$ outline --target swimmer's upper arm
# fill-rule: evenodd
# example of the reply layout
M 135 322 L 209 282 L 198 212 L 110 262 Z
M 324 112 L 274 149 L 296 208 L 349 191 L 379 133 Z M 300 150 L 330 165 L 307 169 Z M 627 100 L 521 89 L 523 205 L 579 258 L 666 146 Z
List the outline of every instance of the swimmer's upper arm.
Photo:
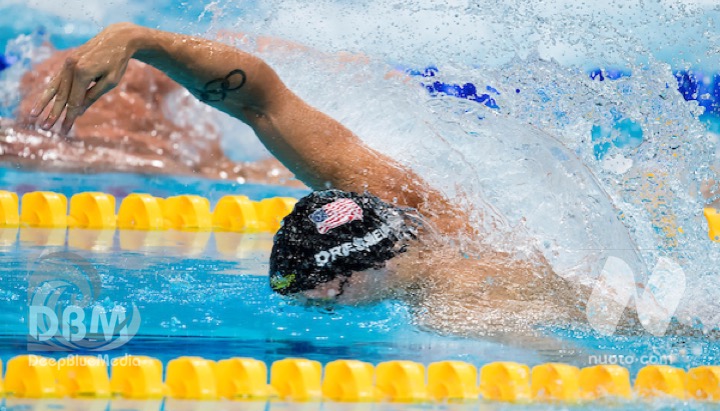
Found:
M 266 147 L 301 180 L 313 189 L 338 188 L 347 191 L 362 192 L 367 191 L 388 202 L 417 209 L 436 224 L 442 231 L 466 228 L 467 219 L 458 208 L 450 204 L 446 197 L 431 187 L 412 170 L 369 147 L 351 131 L 334 119 L 310 106 L 282 84 L 276 75 L 268 74 L 268 89 L 274 90 L 273 95 L 266 98 L 266 104 L 259 110 L 250 108 L 243 110 L 242 119 L 252 126 Z

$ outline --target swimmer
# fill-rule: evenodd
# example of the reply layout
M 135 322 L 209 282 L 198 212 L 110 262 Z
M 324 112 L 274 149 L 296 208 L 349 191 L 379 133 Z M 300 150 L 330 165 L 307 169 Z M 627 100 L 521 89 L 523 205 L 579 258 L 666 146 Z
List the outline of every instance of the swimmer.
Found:
M 469 212 L 424 181 L 413 170 L 368 147 L 345 126 L 312 107 L 287 88 L 272 68 L 259 58 L 222 43 L 123 23 L 112 25 L 71 53 L 30 112 L 46 131 L 60 121 L 65 134 L 84 111 L 119 83 L 133 57 L 162 71 L 203 102 L 250 125 L 269 151 L 314 192 L 299 201 L 275 237 L 270 260 L 269 285 L 278 293 L 304 299 L 353 304 L 392 298 L 408 301 L 418 315 L 418 324 L 443 332 L 467 335 L 489 335 L 498 330 L 531 330 L 538 324 L 559 324 L 582 319 L 582 307 L 586 292 L 555 274 L 539 253 L 529 259 L 478 247 L 480 233 L 469 224 Z

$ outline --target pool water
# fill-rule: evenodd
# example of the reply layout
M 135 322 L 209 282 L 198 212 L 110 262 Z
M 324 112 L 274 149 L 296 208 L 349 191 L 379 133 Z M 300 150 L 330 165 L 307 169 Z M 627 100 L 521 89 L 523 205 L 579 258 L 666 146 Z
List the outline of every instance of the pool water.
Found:
M 412 314 L 405 305 L 394 301 L 359 307 L 307 307 L 274 294 L 267 285 L 267 262 L 272 242 L 271 234 L 255 234 L 163 231 L 149 232 L 120 230 L 98 235 L 101 231 L 75 229 L 63 230 L 21 228 L 4 230 L 0 269 L 0 358 L 4 362 L 17 355 L 32 353 L 58 358 L 68 355 L 69 351 L 49 351 L 28 346 L 30 298 L 29 285 L 40 271 L 60 280 L 79 266 L 68 255 L 81 259 L 88 268 L 79 270 L 87 277 L 96 272 L 101 289 L 91 295 L 92 302 L 85 308 L 88 320 L 93 307 L 123 307 L 128 316 L 136 306 L 140 324 L 124 345 L 108 351 L 76 348 L 71 354 L 107 355 L 112 358 L 128 354 L 153 356 L 165 362 L 184 355 L 195 355 L 216 360 L 237 356 L 246 356 L 269 362 L 288 357 L 303 357 L 326 363 L 340 358 L 357 359 L 374 363 L 396 359 L 427 363 L 443 360 L 461 360 L 480 366 L 488 362 L 511 360 L 533 365 L 544 362 L 564 362 L 583 367 L 600 363 L 619 363 L 634 372 L 646 364 L 668 364 L 686 368 L 717 362 L 720 344 L 701 338 L 679 337 L 604 337 L 569 327 L 542 331 L 557 343 L 547 347 L 500 344 L 476 339 L 441 336 L 413 326 Z M 225 194 L 245 194 L 256 200 L 271 196 L 301 196 L 304 190 L 267 186 L 239 185 L 192 178 L 150 177 L 135 175 L 84 175 L 23 172 L 3 169 L 0 180 L 3 186 L 20 194 L 32 190 L 53 190 L 67 194 L 85 190 L 113 192 L 120 195 L 138 191 L 164 197 L 174 193 L 200 193 L 214 200 Z M 82 292 L 82 281 L 75 281 L 73 290 L 64 292 Z
M 3 236 L 0 300 L 0 359 L 6 360 L 15 355 L 27 352 L 29 278 L 42 268 L 49 253 L 71 253 L 86 261 L 101 277 L 102 291 L 93 298 L 102 304 L 136 305 L 142 319 L 137 336 L 112 354 L 147 354 L 166 360 L 189 354 L 221 359 L 238 353 L 267 361 L 293 356 L 302 356 L 326 362 L 336 358 L 361 358 L 371 361 L 414 358 L 427 362 L 451 356 L 468 359 L 493 358 L 493 344 L 439 336 L 413 328 L 406 306 L 391 301 L 367 307 L 305 307 L 274 294 L 268 286 L 267 263 L 272 242 L 271 234 L 255 234 L 164 231 L 160 232 L 116 231 L 99 235 L 93 230 L 22 229 L 5 229 Z M 29 191 L 50 190 L 67 194 L 88 190 L 108 192 L 120 196 L 133 192 L 144 192 L 159 196 L 196 193 L 206 196 L 214 203 L 225 194 L 247 195 L 254 200 L 275 196 L 301 196 L 305 190 L 268 186 L 242 185 L 190 178 L 150 177 L 122 175 L 81 175 L 20 172 L 4 169 L 0 178 L 4 187 L 19 194 Z M 72 271 L 75 267 L 57 254 L 58 277 L 63 270 Z M 517 348 L 508 350 L 529 361 L 540 357 Z M 60 239 L 47 246 L 47 238 Z

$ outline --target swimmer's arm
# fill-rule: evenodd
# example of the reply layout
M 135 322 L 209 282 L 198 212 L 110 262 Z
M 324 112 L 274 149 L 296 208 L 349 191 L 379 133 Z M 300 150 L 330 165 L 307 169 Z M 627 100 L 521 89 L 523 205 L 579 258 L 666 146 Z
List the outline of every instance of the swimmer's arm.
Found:
M 313 189 L 338 188 L 348 191 L 362 192 L 366 190 L 389 202 L 418 209 L 441 229 L 454 231 L 466 226 L 467 218 L 439 192 L 431 188 L 415 173 L 389 158 L 369 148 L 349 130 L 333 119 L 311 107 L 287 88 L 272 68 L 262 60 L 228 45 L 199 38 L 145 28 L 130 24 L 117 24 L 109 27 L 76 51 L 59 75 L 55 77 L 31 114 L 38 116 L 54 97 L 55 101 L 43 126 L 50 128 L 68 107 L 62 131 L 68 131 L 75 119 L 91 104 L 118 83 L 130 58 L 136 58 L 161 70 L 201 100 L 249 124 L 267 148 L 302 181 Z
M 348 129 L 330 117 L 310 106 L 285 87 L 277 96 L 269 101 L 262 112 L 247 110 L 243 115 L 267 148 L 304 183 L 316 190 L 334 188 L 361 193 L 367 191 L 390 203 L 417 209 L 439 229 L 446 232 L 469 231 L 466 215 L 410 169 L 367 146 Z
M 204 61 L 209 72 L 225 65 L 220 74 L 240 68 L 247 74 L 247 83 L 236 92 L 228 94 L 228 98 L 222 102 L 211 101 L 207 103 L 241 120 L 251 126 L 267 149 L 304 183 L 315 190 L 334 188 L 361 193 L 367 191 L 388 202 L 417 209 L 426 217 L 433 221 L 438 229 L 445 232 L 470 231 L 466 214 L 447 200 L 441 193 L 433 189 L 414 172 L 386 156 L 368 147 L 351 131 L 329 116 L 312 107 L 287 88 L 272 68 L 260 59 L 231 47 L 205 40 L 193 39 L 195 46 L 178 53 L 181 57 L 186 53 L 197 53 L 197 56 L 185 56 L 188 63 L 197 60 Z M 159 68 L 188 88 L 182 81 L 184 77 L 174 75 L 175 70 L 186 70 L 165 66 L 158 59 L 140 55 L 140 59 Z M 203 70 L 188 77 L 196 79 L 195 88 L 207 78 Z M 214 51 L 206 60 L 198 50 L 200 46 Z
M 226 45 L 208 40 L 149 30 L 144 46 L 140 47 L 135 57 L 162 70 L 189 90 L 201 100 L 243 121 L 252 127 L 265 146 L 306 185 L 317 190 L 333 188 L 357 192 L 369 191 L 386 201 L 419 209 L 429 217 L 437 221 L 440 228 L 445 228 L 450 221 L 465 225 L 468 219 L 458 220 L 460 212 L 451 206 L 442 194 L 432 189 L 415 173 L 389 158 L 369 148 L 355 135 L 340 123 L 309 105 L 287 88 L 272 68 L 261 59 Z M 210 94 L 211 99 L 204 98 L 202 90 L 209 83 L 220 84 L 227 75 L 241 69 L 246 77 L 244 84 L 221 99 Z

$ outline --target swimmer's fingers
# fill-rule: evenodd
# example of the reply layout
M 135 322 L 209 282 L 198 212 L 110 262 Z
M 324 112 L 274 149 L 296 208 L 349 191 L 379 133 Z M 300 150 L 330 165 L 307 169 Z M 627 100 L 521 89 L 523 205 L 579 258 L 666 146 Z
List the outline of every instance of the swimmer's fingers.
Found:
M 74 66 L 75 64 L 73 60 L 69 59 L 65 62 L 65 66 L 59 76 L 60 78 L 56 93 L 54 96 L 55 100 L 52 108 L 48 116 L 42 124 L 41 127 L 46 130 L 49 130 L 55 124 L 65 108 L 72 86 L 73 80 Z
M 42 113 L 49 103 L 53 98 L 57 94 L 60 83 L 62 76 L 62 72 L 54 77 L 47 86 L 47 88 L 36 102 L 32 109 L 30 113 L 30 118 L 36 118 Z
M 70 92 L 66 104 L 66 114 L 61 129 L 61 134 L 67 134 L 77 118 L 84 113 L 88 105 L 85 104 L 86 96 L 89 91 L 88 89 L 94 80 L 92 72 L 84 70 L 80 67 L 75 67 L 71 91 Z
M 90 106 L 95 103 L 98 99 L 108 92 L 114 88 L 117 84 L 116 76 L 110 74 L 97 79 L 97 81 L 87 92 L 84 99 L 83 106 L 86 108 Z

